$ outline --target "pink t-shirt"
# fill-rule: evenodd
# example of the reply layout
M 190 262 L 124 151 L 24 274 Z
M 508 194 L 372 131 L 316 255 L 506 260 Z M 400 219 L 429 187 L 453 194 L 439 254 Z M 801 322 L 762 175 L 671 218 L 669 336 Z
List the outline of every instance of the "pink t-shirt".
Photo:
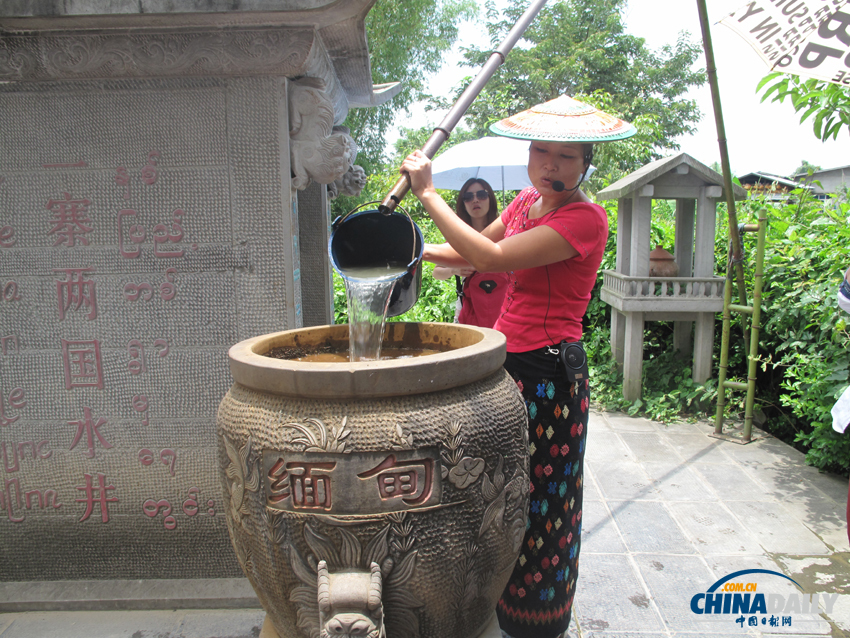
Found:
M 491 328 L 499 317 L 509 282 L 509 273 L 480 273 L 476 271 L 471 275 L 463 279 L 463 294 L 462 307 L 458 316 L 458 323 Z
M 582 334 L 581 320 L 586 310 L 602 259 L 608 235 L 607 211 L 595 204 L 577 203 L 567 205 L 536 219 L 528 219 L 529 208 L 541 195 L 531 186 L 522 191 L 502 213 L 501 218 L 506 227 L 505 238 L 542 225 L 552 227 L 580 253 L 572 258 L 544 266 L 509 272 L 510 283 L 500 316 L 494 327 L 507 336 L 507 352 L 522 353 L 563 341 L 580 341 Z

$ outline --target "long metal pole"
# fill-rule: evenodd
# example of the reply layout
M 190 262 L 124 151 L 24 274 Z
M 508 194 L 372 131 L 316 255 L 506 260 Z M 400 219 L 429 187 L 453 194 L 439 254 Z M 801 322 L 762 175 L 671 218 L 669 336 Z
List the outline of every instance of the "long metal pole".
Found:
M 734 266 L 737 283 L 739 303 L 746 306 L 747 300 L 743 269 L 743 254 L 739 231 L 732 184 L 725 129 L 724 124 L 711 36 L 705 0 L 697 0 L 698 9 L 707 66 L 706 70 L 709 82 L 711 93 L 720 153 L 729 222 L 729 229 L 732 246 L 731 262 Z
M 429 158 L 433 157 L 475 99 L 498 68 L 504 61 L 507 55 L 548 0 L 535 0 L 520 18 L 497 49 L 493 52 L 475 78 L 467 87 L 420 150 Z M 385 215 L 392 213 L 410 188 L 408 178 L 402 176 L 377 208 Z

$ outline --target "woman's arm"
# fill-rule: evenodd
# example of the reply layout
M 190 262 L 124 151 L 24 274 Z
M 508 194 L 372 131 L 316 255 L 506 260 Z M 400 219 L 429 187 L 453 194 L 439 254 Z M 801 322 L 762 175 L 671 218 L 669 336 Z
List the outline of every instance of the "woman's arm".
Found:
M 475 271 L 472 267 L 458 268 L 451 268 L 439 266 L 435 266 L 433 270 L 433 277 L 438 280 L 446 280 L 453 276 L 466 277 L 472 275 Z
M 437 193 L 432 183 L 430 161 L 421 151 L 416 151 L 404 160 L 401 171 L 409 175 L 412 189 L 446 239 L 449 245 L 430 246 L 424 258 L 441 265 L 455 267 L 460 266 L 460 260 L 464 260 L 480 272 L 503 272 L 546 265 L 567 259 L 577 255 L 578 251 L 554 229 L 542 226 L 508 238 L 504 238 L 506 228 L 499 218 L 480 234 L 458 218 Z

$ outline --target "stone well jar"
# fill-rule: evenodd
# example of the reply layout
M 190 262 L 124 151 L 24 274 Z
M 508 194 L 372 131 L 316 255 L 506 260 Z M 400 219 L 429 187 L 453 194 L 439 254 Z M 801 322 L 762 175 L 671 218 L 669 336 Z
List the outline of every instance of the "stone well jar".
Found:
M 526 408 L 515 383 L 504 370 L 505 338 L 497 331 L 453 324 L 389 323 L 382 347 L 435 348 L 440 353 L 403 359 L 350 363 L 301 362 L 264 356 L 275 349 L 311 352 L 323 346 L 348 351 L 348 325 L 288 331 L 249 339 L 232 347 L 229 354 L 234 383 L 218 410 L 219 458 L 228 528 L 239 561 L 280 638 L 358 635 L 370 638 L 474 638 L 493 621 L 495 605 L 512 571 L 525 532 L 529 489 Z

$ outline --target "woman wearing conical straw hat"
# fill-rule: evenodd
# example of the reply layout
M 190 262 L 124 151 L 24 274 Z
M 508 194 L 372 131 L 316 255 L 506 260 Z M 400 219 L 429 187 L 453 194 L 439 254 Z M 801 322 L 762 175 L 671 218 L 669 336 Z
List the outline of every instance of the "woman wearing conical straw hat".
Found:
M 530 140 L 528 170 L 532 186 L 524 190 L 481 234 L 462 222 L 435 192 L 431 177 L 430 160 L 418 150 L 406 158 L 400 170 L 409 175 L 411 187 L 447 240 L 445 244 L 425 246 L 424 259 L 445 267 L 509 273 L 510 285 L 495 327 L 507 336 L 506 369 L 517 383 L 528 408 L 531 484 L 529 524 L 517 564 L 496 608 L 503 635 L 515 638 L 554 638 L 567 635 L 576 585 L 581 534 L 583 466 L 590 396 L 586 360 L 581 342 L 583 318 L 600 265 L 608 234 L 607 214 L 579 189 L 592 160 L 593 144 L 627 138 L 637 132 L 632 125 L 564 95 L 491 125 L 494 134 Z

